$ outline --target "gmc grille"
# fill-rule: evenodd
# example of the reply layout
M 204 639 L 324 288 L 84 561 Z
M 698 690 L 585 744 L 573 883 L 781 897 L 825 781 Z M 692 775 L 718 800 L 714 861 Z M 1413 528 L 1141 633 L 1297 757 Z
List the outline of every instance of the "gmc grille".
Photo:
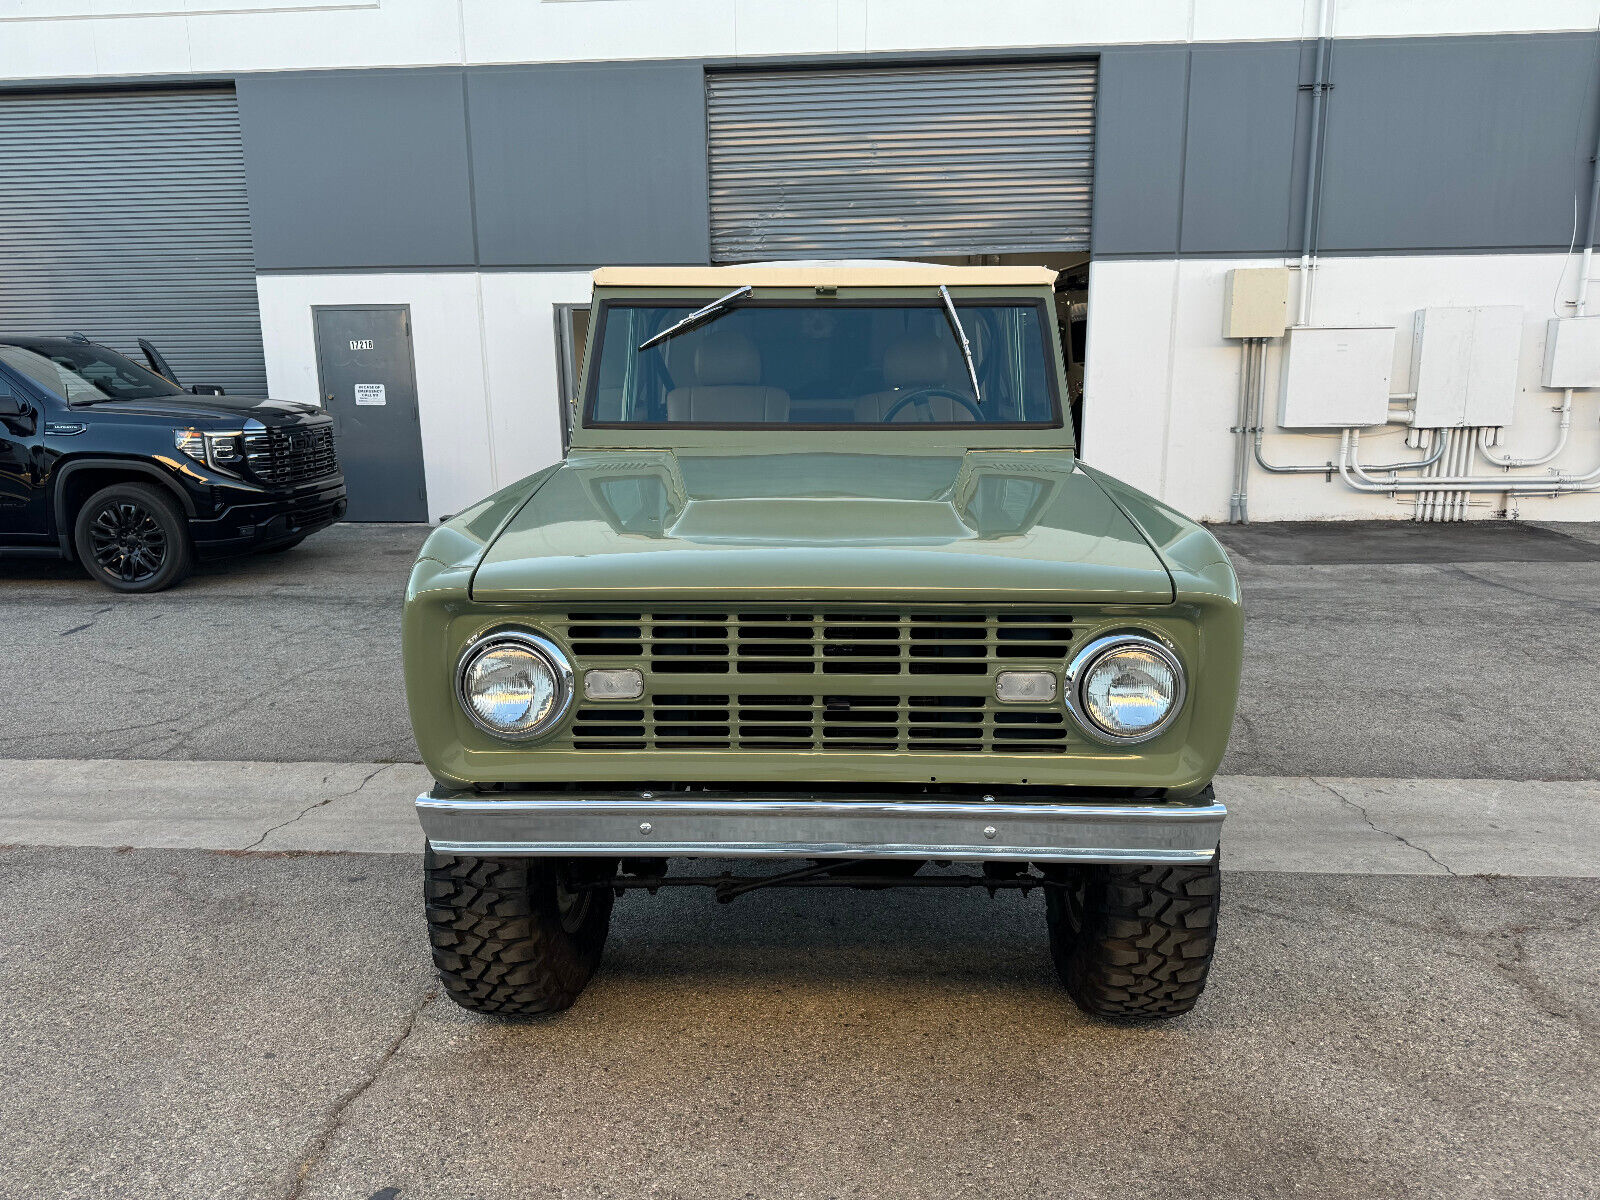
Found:
M 1066 750 L 1070 730 L 1060 705 L 1001 705 L 994 698 L 993 672 L 1008 666 L 1057 667 L 1065 661 L 1073 640 L 1072 617 L 1061 613 L 925 612 L 812 612 L 787 610 L 720 613 L 676 612 L 567 613 L 564 634 L 581 670 L 594 665 L 642 665 L 650 681 L 647 697 L 637 701 L 581 706 L 568 735 L 573 750 L 698 749 L 1056 753 Z
M 250 433 L 245 436 L 246 463 L 251 473 L 258 479 L 272 486 L 289 487 L 336 474 L 339 470 L 335 452 L 333 428 L 330 421 L 316 424 L 273 428 L 260 433 Z

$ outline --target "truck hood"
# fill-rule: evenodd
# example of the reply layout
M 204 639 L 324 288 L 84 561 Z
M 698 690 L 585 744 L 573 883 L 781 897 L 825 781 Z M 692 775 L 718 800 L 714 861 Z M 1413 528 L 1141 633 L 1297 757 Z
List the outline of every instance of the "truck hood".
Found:
M 657 598 L 681 601 L 954 601 L 1170 603 L 1174 588 L 1164 565 L 1129 518 L 1066 452 L 1020 450 L 925 456 L 846 454 L 738 455 L 641 450 L 578 453 L 549 477 L 486 550 L 473 577 L 472 598 L 488 602 L 638 602 Z
M 269 427 L 300 423 L 309 417 L 320 416 L 325 411 L 311 404 L 256 397 L 214 396 L 173 396 L 142 400 L 110 401 L 74 406 L 72 412 L 111 416 L 160 418 L 184 424 L 200 425 L 213 422 L 236 427 L 246 420 L 254 419 Z

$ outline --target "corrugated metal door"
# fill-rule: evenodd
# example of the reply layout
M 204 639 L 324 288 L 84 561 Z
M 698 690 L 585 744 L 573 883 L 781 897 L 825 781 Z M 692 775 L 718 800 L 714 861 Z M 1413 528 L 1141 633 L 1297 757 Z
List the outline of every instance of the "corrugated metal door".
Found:
M 238 112 L 232 89 L 0 95 L 0 332 L 61 335 L 77 330 L 142 362 L 136 338 L 146 337 L 164 354 L 183 384 L 218 383 L 231 394 L 264 394 L 266 384 Z
M 1089 246 L 1096 66 L 1092 61 L 1041 64 L 710 73 L 707 82 L 712 252 L 715 261 L 891 254 L 942 257 L 987 253 L 1088 251 Z

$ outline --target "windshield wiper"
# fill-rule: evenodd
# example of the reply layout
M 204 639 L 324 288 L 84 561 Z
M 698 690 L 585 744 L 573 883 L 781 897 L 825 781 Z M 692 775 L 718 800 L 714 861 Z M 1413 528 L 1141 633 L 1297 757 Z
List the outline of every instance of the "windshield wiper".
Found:
M 962 326 L 951 296 L 946 286 L 941 283 L 939 290 L 952 331 L 960 346 L 973 390 L 975 402 L 981 404 L 981 396 L 969 341 Z
M 673 325 L 650 338 L 638 346 L 637 350 L 641 352 L 653 346 L 668 340 L 724 312 L 735 301 L 749 294 L 752 290 L 752 285 L 743 285 L 687 316 Z

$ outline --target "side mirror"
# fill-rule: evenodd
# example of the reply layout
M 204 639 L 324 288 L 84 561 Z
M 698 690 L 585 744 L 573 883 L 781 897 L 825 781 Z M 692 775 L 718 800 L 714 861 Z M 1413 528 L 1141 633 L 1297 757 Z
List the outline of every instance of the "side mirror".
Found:
M 0 418 L 16 418 L 25 415 L 28 411 L 24 406 L 20 398 L 10 392 L 4 382 L 0 382 Z
M 214 395 L 218 396 L 225 395 L 225 391 L 221 386 L 206 384 L 194 384 L 189 389 L 190 393 L 196 395 Z

